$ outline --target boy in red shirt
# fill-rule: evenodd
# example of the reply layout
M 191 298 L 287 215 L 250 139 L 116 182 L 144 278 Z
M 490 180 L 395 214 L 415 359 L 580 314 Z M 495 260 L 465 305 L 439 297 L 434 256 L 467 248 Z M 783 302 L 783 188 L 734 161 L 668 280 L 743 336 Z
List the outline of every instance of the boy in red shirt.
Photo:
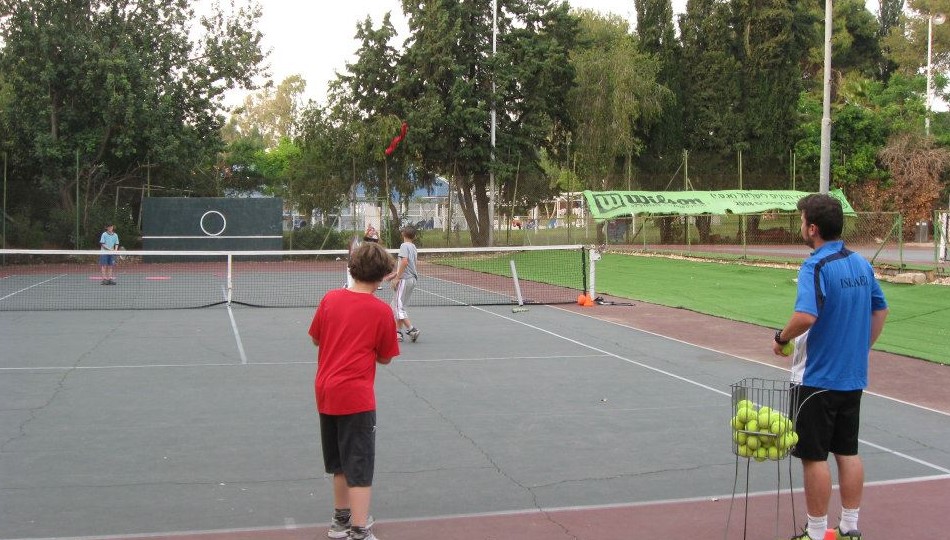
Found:
M 391 272 L 395 264 L 393 258 L 377 243 L 365 242 L 354 250 L 349 269 L 355 283 L 349 288 L 329 291 L 320 302 L 308 332 L 318 349 L 318 363 L 315 381 L 316 402 L 319 414 L 322 446 L 326 473 L 333 474 L 334 514 L 327 537 L 353 540 L 377 540 L 370 530 L 369 510 L 374 469 L 376 408 L 374 388 L 376 364 L 389 364 L 399 351 L 391 308 L 373 295 L 385 275 Z

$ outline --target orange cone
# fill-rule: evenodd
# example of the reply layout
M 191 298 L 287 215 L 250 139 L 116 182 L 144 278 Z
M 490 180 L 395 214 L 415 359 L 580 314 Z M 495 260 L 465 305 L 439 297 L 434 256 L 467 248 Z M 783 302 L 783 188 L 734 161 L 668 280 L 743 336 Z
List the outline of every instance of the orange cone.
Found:
M 590 296 L 591 295 L 586 295 L 584 301 L 583 306 L 586 307 L 590 307 L 594 306 L 594 302 Z
M 582 293 L 577 298 L 577 304 L 581 306 L 585 305 L 586 299 L 586 295 Z
M 836 531 L 835 529 L 827 529 L 823 540 L 837 540 L 837 536 Z

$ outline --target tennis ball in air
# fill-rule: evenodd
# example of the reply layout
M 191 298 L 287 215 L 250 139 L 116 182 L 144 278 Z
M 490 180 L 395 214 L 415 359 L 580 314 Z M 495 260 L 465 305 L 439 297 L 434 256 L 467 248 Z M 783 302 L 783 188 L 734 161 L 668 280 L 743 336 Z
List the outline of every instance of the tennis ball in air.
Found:
M 794 350 L 794 341 L 790 341 L 781 347 L 781 351 L 782 355 L 787 356 L 789 356 L 793 354 Z

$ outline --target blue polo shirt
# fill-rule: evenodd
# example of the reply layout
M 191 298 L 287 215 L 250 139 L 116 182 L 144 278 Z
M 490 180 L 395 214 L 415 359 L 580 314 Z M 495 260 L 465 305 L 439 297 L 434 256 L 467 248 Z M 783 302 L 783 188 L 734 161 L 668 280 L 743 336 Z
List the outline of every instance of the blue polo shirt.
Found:
M 792 368 L 792 380 L 808 386 L 827 389 L 847 391 L 866 388 L 871 334 L 871 312 L 888 308 L 879 284 L 875 278 L 871 265 L 860 255 L 845 249 L 843 241 L 832 241 L 824 244 L 806 259 L 799 271 L 795 311 L 810 314 L 817 318 L 810 330 L 796 340 L 796 350 Z

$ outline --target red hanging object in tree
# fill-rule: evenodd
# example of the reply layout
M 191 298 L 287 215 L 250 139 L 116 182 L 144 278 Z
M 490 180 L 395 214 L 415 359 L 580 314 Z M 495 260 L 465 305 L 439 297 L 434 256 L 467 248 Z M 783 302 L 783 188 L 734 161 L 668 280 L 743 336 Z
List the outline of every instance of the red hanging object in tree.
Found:
M 407 122 L 403 122 L 401 126 L 400 134 L 393 138 L 389 146 L 385 151 L 385 155 L 389 156 L 393 153 L 400 142 L 404 139 L 406 134 L 408 130 L 408 126 Z

